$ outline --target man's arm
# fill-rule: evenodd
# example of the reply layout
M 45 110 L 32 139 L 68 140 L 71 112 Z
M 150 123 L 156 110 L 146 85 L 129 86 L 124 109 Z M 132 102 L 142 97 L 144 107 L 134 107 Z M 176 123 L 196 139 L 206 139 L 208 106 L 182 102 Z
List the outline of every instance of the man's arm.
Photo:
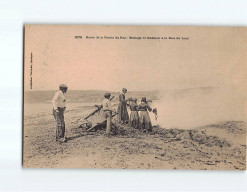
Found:
M 57 105 L 57 101 L 59 97 L 60 93 L 58 92 L 56 92 L 52 100 L 52 103 L 54 110 L 58 110 Z

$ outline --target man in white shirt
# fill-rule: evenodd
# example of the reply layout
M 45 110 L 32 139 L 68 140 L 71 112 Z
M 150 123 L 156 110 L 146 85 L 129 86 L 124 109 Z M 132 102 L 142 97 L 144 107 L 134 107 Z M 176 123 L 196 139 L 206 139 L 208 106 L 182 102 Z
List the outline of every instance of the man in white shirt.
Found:
M 59 87 L 59 91 L 56 92 L 52 100 L 53 110 L 53 115 L 57 123 L 56 134 L 56 141 L 58 141 L 61 143 L 66 142 L 65 133 L 65 125 L 64 116 L 64 112 L 66 108 L 66 100 L 64 95 L 67 91 L 68 88 L 67 85 L 63 84 L 62 83 Z
M 112 115 L 113 110 L 112 108 L 110 99 L 111 93 L 108 93 L 108 92 L 104 94 L 105 99 L 103 101 L 103 109 L 105 117 L 107 121 L 106 130 L 106 136 L 110 136 L 111 129 L 111 125 Z

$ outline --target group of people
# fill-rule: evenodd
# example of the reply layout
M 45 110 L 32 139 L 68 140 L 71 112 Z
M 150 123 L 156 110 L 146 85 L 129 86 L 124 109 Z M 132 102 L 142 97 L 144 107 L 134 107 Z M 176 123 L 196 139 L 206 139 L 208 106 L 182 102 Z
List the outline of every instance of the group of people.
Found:
M 119 96 L 118 115 L 118 122 L 124 124 L 128 124 L 132 127 L 143 130 L 152 131 L 152 126 L 150 118 L 148 111 L 151 112 L 152 110 L 147 101 L 146 97 L 142 97 L 141 102 L 138 106 L 137 102 L 137 98 L 132 98 L 126 99 L 125 94 L 127 93 L 127 89 L 123 87 L 122 92 Z M 61 84 L 59 87 L 59 91 L 56 92 L 52 100 L 53 110 L 53 115 L 56 121 L 57 126 L 56 129 L 56 141 L 62 143 L 67 141 L 65 135 L 65 129 L 64 112 L 66 108 L 66 103 L 65 94 L 68 89 L 67 85 Z M 114 110 L 111 105 L 110 96 L 111 98 L 111 93 L 108 92 L 104 94 L 105 99 L 103 101 L 103 105 L 102 105 L 104 116 L 107 122 L 106 129 L 106 135 L 109 136 L 111 132 L 112 114 Z M 127 109 L 128 105 L 131 111 L 129 116 Z M 157 109 L 153 109 L 154 114 Z
M 125 96 L 126 92 L 127 94 L 127 89 L 123 87 L 122 92 L 119 96 L 118 115 L 118 122 L 124 124 L 129 124 L 131 127 L 142 130 L 152 131 L 152 126 L 150 117 L 148 111 L 150 112 L 152 111 L 156 114 L 157 114 L 157 110 L 156 109 L 152 109 L 148 103 L 146 97 L 142 97 L 141 102 L 138 106 L 136 98 L 132 98 L 126 99 Z M 106 134 L 108 135 L 110 134 L 111 122 L 111 114 L 113 110 L 111 106 L 110 98 L 111 94 L 107 92 L 104 96 L 105 98 L 103 101 L 103 111 L 104 111 L 107 122 Z M 129 106 L 130 110 L 130 115 L 129 115 L 127 110 L 127 106 Z

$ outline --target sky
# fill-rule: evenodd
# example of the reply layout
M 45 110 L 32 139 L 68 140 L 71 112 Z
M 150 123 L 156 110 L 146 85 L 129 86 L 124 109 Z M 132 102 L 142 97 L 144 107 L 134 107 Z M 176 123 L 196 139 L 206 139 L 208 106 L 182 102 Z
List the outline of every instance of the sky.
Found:
M 120 91 L 124 87 L 131 91 L 136 90 L 140 91 L 205 87 L 238 86 L 245 87 L 247 75 L 246 70 L 246 43 L 247 39 L 246 32 L 246 28 L 228 27 L 186 27 L 164 26 L 93 26 L 71 25 L 25 25 L 25 59 L 24 63 L 25 69 L 25 90 L 30 90 L 30 82 L 31 52 L 32 54 L 32 90 L 51 90 L 58 89 L 59 84 L 64 83 L 68 85 L 69 89 L 76 90 L 103 90 Z M 112 37 L 164 37 L 169 39 L 107 39 L 103 36 Z M 93 37 L 103 37 L 103 39 L 87 39 L 86 36 Z M 180 39 L 170 39 L 168 37 L 180 37 Z M 82 39 L 76 39 L 75 36 L 82 36 Z M 180 40 L 183 36 L 187 40 Z

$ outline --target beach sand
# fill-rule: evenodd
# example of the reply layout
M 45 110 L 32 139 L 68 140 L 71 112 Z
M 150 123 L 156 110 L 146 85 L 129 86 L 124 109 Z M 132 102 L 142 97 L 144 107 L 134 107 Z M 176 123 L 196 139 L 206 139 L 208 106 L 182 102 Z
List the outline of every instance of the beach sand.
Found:
M 23 134 L 24 141 L 23 146 L 23 166 L 33 168 L 92 168 L 143 169 L 187 169 L 210 170 L 218 169 L 231 170 L 246 170 L 246 132 L 245 123 L 240 121 L 229 121 L 210 125 L 195 129 L 166 129 L 158 127 L 154 127 L 152 132 L 144 133 L 124 125 L 118 125 L 115 131 L 116 135 L 109 137 L 105 137 L 105 129 L 89 132 L 79 128 L 80 122 L 77 118 L 83 118 L 81 111 L 77 110 L 65 112 L 66 130 L 66 135 L 69 139 L 67 143 L 60 144 L 55 141 L 56 124 L 52 115 L 37 115 L 24 118 L 25 127 Z

